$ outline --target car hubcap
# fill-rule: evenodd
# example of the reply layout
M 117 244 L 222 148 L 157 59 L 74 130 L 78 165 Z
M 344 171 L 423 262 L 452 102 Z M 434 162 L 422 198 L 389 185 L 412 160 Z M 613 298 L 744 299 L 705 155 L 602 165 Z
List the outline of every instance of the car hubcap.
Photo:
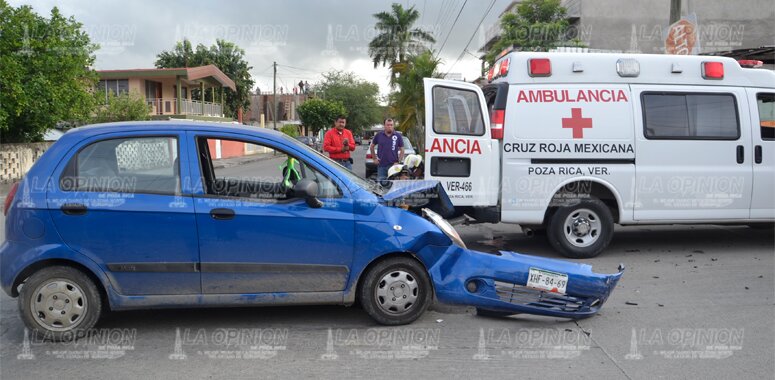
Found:
M 411 274 L 402 270 L 396 270 L 386 273 L 379 282 L 375 290 L 376 299 L 378 304 L 383 311 L 392 314 L 402 314 L 408 312 L 416 302 L 419 294 L 419 287 L 416 278 Z
M 589 209 L 579 209 L 571 213 L 566 219 L 564 225 L 564 233 L 566 238 L 569 243 L 577 247 L 586 247 L 595 243 L 599 238 L 601 231 L 601 223 L 597 214 Z
M 64 331 L 69 330 L 77 326 L 83 319 L 86 313 L 88 307 L 86 298 L 82 290 L 75 284 L 66 280 L 53 280 L 40 285 L 35 291 L 31 303 L 33 316 L 37 323 L 48 330 L 55 331 Z

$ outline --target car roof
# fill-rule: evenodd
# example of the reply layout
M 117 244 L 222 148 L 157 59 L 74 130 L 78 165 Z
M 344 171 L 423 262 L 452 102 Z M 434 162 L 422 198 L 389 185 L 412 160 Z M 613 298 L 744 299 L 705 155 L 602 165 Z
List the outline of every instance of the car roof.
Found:
M 74 128 L 66 132 L 64 136 L 71 137 L 79 137 L 84 138 L 98 135 L 106 133 L 121 132 L 131 132 L 155 130 L 174 131 L 197 131 L 216 132 L 249 133 L 268 136 L 278 136 L 283 134 L 272 129 L 249 126 L 235 123 L 204 122 L 187 120 L 163 120 L 161 121 L 133 121 L 95 124 Z

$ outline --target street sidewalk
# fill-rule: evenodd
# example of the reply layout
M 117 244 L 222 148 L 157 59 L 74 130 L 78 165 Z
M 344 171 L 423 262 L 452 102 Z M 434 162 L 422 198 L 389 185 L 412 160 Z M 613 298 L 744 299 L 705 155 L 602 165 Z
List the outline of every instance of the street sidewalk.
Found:
M 258 161 L 267 160 L 280 156 L 273 153 L 260 153 L 258 154 L 253 154 L 246 156 L 235 157 L 213 160 L 213 168 L 228 168 Z

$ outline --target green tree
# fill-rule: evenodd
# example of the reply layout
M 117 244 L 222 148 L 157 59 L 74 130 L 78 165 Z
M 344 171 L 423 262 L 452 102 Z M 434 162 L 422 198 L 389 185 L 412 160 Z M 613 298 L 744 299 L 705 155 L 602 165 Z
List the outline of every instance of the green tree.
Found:
M 400 89 L 390 95 L 391 108 L 398 123 L 397 128 L 406 135 L 415 146 L 424 147 L 425 128 L 424 123 L 425 112 L 424 95 L 424 78 L 439 78 L 443 76 L 439 71 L 440 60 L 434 57 L 432 51 L 428 50 L 420 54 L 411 56 L 405 63 L 396 64 L 396 69 L 399 74 L 396 82 Z
M 297 108 L 298 113 L 303 125 L 316 134 L 321 130 L 332 126 L 336 117 L 340 115 L 346 115 L 346 110 L 343 104 L 338 101 L 331 101 L 318 98 L 313 98 L 306 101 Z
M 327 100 L 341 102 L 347 111 L 348 116 L 347 127 L 352 130 L 354 134 L 360 134 L 364 129 L 381 121 L 381 111 L 379 103 L 379 88 L 377 84 L 360 79 L 351 72 L 333 71 L 323 74 L 323 80 L 316 87 L 316 92 Z
M 0 134 L 3 142 L 23 142 L 40 141 L 47 130 L 62 122 L 80 123 L 90 118 L 94 105 L 94 98 L 91 93 L 97 81 L 97 74 L 91 69 L 95 58 L 93 53 L 97 48 L 82 29 L 82 25 L 72 17 L 64 17 L 56 7 L 51 10 L 49 19 L 34 13 L 30 6 L 11 7 L 4 0 L 0 0 Z
M 379 65 L 391 67 L 391 85 L 395 82 L 397 72 L 392 68 L 396 63 L 404 62 L 409 55 L 419 53 L 427 49 L 427 45 L 436 42 L 431 33 L 413 27 L 415 22 L 419 19 L 420 13 L 412 7 L 405 10 L 401 4 L 393 3 L 390 12 L 383 11 L 373 15 L 376 19 L 375 29 L 379 34 L 370 41 L 368 53 L 377 69 Z
M 562 7 L 560 0 L 526 0 L 517 7 L 517 13 L 505 13 L 500 20 L 502 30 L 500 39 L 493 45 L 486 55 L 487 62 L 492 64 L 499 53 L 508 48 L 514 46 L 523 51 L 547 51 L 562 44 L 567 43 L 566 33 L 569 25 L 566 15 L 566 8 Z M 580 46 L 579 41 L 571 41 L 572 46 Z
M 299 136 L 299 125 L 295 124 L 286 124 L 280 128 L 280 131 L 285 134 L 291 137 L 295 137 Z
M 136 93 L 115 95 L 109 91 L 106 104 L 97 107 L 94 115 L 92 121 L 96 123 L 124 121 L 129 121 L 150 120 L 151 107 L 142 95 Z M 104 93 L 95 94 L 101 99 L 104 99 Z
M 236 92 L 227 90 L 225 96 L 225 107 L 224 114 L 236 119 L 239 109 L 248 110 L 250 105 L 250 91 L 255 83 L 249 72 L 252 68 L 245 59 L 245 52 L 234 43 L 219 39 L 209 48 L 202 44 L 197 45 L 194 51 L 190 41 L 186 39 L 177 43 L 174 49 L 170 51 L 164 51 L 158 54 L 155 64 L 157 68 L 170 68 L 202 66 L 212 64 L 216 66 L 225 74 L 235 82 Z M 194 99 L 201 100 L 202 96 L 198 89 L 192 89 L 192 95 Z M 207 89 L 205 96 L 208 100 L 212 97 L 211 89 Z

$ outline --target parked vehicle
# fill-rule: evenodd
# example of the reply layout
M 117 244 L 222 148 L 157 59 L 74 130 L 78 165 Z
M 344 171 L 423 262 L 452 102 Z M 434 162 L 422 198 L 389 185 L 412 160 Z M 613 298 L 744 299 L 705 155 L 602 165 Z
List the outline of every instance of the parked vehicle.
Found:
M 297 136 L 296 139 L 300 142 L 306 145 L 314 150 L 321 150 L 321 149 L 320 145 L 314 137 L 306 136 Z
M 355 134 L 354 137 L 354 141 L 356 145 L 362 145 L 363 141 L 363 139 L 361 135 L 359 134 Z
M 701 56 L 547 53 L 508 53 L 497 59 L 487 77 L 492 81 L 482 89 L 470 83 L 425 79 L 426 129 L 425 179 L 440 179 L 458 211 L 483 222 L 519 223 L 525 231 L 544 230 L 552 247 L 567 257 L 586 258 L 598 255 L 612 240 L 614 224 L 767 224 L 771 229 L 775 216 L 775 139 L 775 72 L 744 67 L 732 58 Z M 745 67 L 757 62 L 742 62 Z
M 374 158 L 368 149 L 366 150 L 365 169 L 365 174 L 366 178 L 372 179 L 376 179 L 377 171 L 377 165 L 375 162 Z M 410 141 L 407 137 L 402 135 L 402 138 L 404 146 L 404 156 L 411 154 L 416 154 L 415 150 Z M 378 146 L 375 146 L 374 151 L 376 155 L 378 151 Z
M 22 181 L 13 186 L 4 207 L 6 241 L 0 247 L 0 282 L 5 293 L 18 298 L 21 317 L 31 332 L 53 339 L 94 326 L 103 310 L 187 307 L 310 304 L 352 304 L 357 300 L 375 321 L 388 325 L 408 324 L 418 318 L 434 298 L 443 303 L 474 305 L 484 312 L 525 313 L 580 319 L 596 313 L 614 288 L 622 274 L 596 275 L 589 266 L 507 252 L 493 254 L 468 250 L 453 227 L 441 216 L 452 211 L 451 204 L 437 181 L 405 181 L 386 192 L 374 183 L 361 178 L 293 138 L 271 130 L 228 125 L 169 121 L 122 123 L 82 127 L 69 131 L 35 163 Z M 238 166 L 221 165 L 219 161 L 242 154 L 261 155 Z

